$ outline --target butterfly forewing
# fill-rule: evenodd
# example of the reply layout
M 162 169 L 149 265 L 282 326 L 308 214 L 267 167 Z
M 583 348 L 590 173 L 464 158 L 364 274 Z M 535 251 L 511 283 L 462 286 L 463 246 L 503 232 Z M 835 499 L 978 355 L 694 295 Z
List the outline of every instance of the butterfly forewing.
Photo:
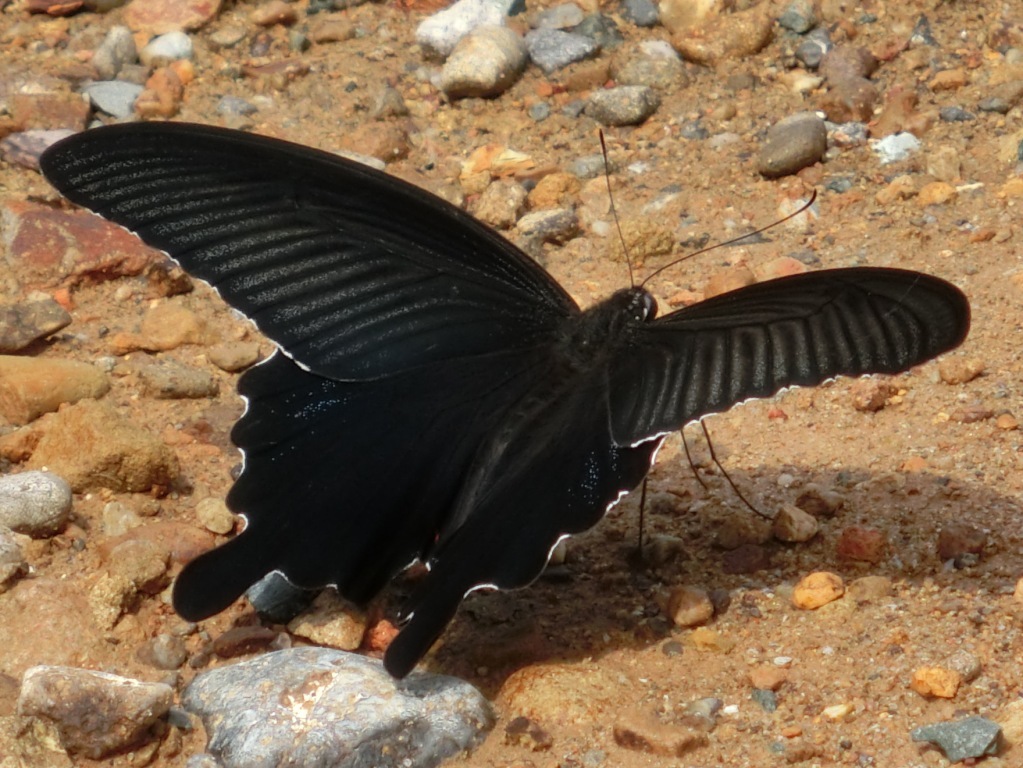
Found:
M 48 179 L 67 197 L 138 233 L 146 242 L 171 254 L 188 272 L 216 286 L 223 298 L 257 323 L 261 330 L 307 368 L 341 380 L 376 378 L 442 360 L 530 346 L 548 335 L 561 319 L 578 311 L 570 298 L 539 266 L 460 210 L 405 183 L 348 160 L 297 145 L 210 127 L 166 123 L 115 126 L 84 132 L 59 143 L 45 153 L 40 164 Z
M 835 376 L 901 372 L 960 344 L 969 328 L 969 306 L 963 294 L 949 283 L 920 273 L 894 269 L 863 268 L 823 271 L 764 282 L 687 307 L 638 327 L 609 365 L 610 416 L 615 440 L 622 446 L 674 429 L 706 414 L 722 411 L 745 399 L 770 396 L 785 387 L 815 385 Z

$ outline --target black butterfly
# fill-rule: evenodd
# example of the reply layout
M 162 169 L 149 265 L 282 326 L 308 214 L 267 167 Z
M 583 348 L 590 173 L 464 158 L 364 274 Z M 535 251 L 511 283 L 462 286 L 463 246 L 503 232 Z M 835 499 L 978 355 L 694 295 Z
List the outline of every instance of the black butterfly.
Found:
M 408 604 L 404 626 L 386 652 L 385 665 L 395 677 L 407 674 L 443 631 L 466 592 L 482 586 L 520 588 L 537 578 L 559 538 L 588 529 L 644 477 L 665 434 L 748 398 L 769 396 L 790 385 L 815 385 L 838 374 L 897 373 L 959 345 L 969 329 L 969 304 L 959 289 L 937 278 L 909 271 L 868 268 L 831 270 L 763 282 L 657 318 L 654 298 L 642 288 L 624 289 L 585 311 L 533 260 L 464 212 L 409 184 L 328 153 L 268 138 L 200 125 L 163 123 L 121 125 L 86 131 L 55 144 L 40 158 L 44 176 L 68 198 L 128 228 L 210 284 L 280 347 L 275 356 L 242 376 L 238 388 L 249 406 L 231 434 L 246 462 L 226 500 L 248 523 L 242 534 L 185 566 L 174 587 L 174 606 L 185 619 L 200 620 L 226 608 L 259 578 L 276 569 L 302 587 L 334 585 L 349 599 L 364 603 L 417 558 L 430 567 Z

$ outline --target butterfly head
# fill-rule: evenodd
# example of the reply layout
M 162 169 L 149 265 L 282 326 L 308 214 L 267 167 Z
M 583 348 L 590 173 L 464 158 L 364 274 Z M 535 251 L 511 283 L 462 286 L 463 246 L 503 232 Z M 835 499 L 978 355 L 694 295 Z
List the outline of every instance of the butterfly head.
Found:
M 620 296 L 624 304 L 624 314 L 635 322 L 649 322 L 656 317 L 658 308 L 655 298 L 645 289 L 637 287 L 621 291 L 615 296 Z

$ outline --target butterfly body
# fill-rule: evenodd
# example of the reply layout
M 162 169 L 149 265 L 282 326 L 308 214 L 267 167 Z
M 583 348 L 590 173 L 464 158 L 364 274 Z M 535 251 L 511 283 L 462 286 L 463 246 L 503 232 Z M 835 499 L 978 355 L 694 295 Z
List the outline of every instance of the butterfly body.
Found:
M 245 458 L 243 471 L 227 496 L 228 505 L 247 520 L 242 534 L 186 565 L 174 587 L 175 608 L 195 621 L 222 611 L 259 578 L 276 569 L 301 587 L 332 585 L 352 601 L 367 602 L 398 572 L 417 559 L 430 567 L 403 612 L 404 626 L 387 651 L 384 663 L 394 675 L 406 675 L 440 635 L 466 593 L 479 587 L 523 587 L 539 575 L 560 538 L 587 529 L 643 478 L 664 435 L 712 412 L 795 385 L 814 385 L 834 376 L 900 372 L 960 344 L 969 328 L 969 305 L 961 291 L 939 278 L 903 270 L 868 268 L 828 270 L 758 284 L 658 317 L 654 297 L 642 287 L 623 289 L 583 312 L 556 281 L 519 250 L 460 210 L 408 184 L 332 155 L 285 142 L 206 126 L 167 123 L 122 125 L 83 132 L 51 147 L 40 160 L 43 173 L 67 198 L 125 226 L 209 284 L 280 347 L 275 356 L 242 375 L 238 388 L 249 406 L 231 434 Z

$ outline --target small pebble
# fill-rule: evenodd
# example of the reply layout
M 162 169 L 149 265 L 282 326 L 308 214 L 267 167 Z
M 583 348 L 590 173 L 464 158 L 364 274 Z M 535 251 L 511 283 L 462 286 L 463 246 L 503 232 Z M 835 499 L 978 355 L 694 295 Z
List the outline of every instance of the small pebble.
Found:
M 800 42 L 795 51 L 795 57 L 809 70 L 815 70 L 819 67 L 824 56 L 834 47 L 826 27 L 818 27 L 809 32 Z
M 526 238 L 547 242 L 562 243 L 575 236 L 579 230 L 578 217 L 573 209 L 550 209 L 549 210 L 537 211 L 525 215 L 516 223 L 516 229 Z
M 680 586 L 672 589 L 668 597 L 666 605 L 666 614 L 676 626 L 685 628 L 697 626 L 705 623 L 713 617 L 714 613 L 713 605 L 706 591 L 696 587 Z
M 18 536 L 10 529 L 0 524 L 0 594 L 8 590 L 15 581 L 28 572 L 28 565 L 18 541 Z
M 29 471 L 15 474 L 0 476 L 0 525 L 33 538 L 47 538 L 63 530 L 70 516 L 73 500 L 70 486 L 63 478 L 53 473 L 44 471 Z
M 127 26 L 115 25 L 109 29 L 102 43 L 94 52 L 91 63 L 96 68 L 99 80 L 104 81 L 115 80 L 124 66 L 135 63 L 138 58 L 135 42 L 131 31 Z
M 427 55 L 444 59 L 452 52 L 459 41 L 474 29 L 481 26 L 502 26 L 513 0 L 459 0 L 452 5 L 424 19 L 416 29 L 416 40 L 425 50 Z
M 863 412 L 877 412 L 884 408 L 892 397 L 897 394 L 898 390 L 891 382 L 886 379 L 875 377 L 856 379 L 850 386 L 851 403 L 854 409 Z
M 129 506 L 121 502 L 111 501 L 104 506 L 102 514 L 102 523 L 104 535 L 111 537 L 121 536 L 131 530 L 144 524 L 142 518 Z
M 185 365 L 169 358 L 160 358 L 140 369 L 139 375 L 147 394 L 158 399 L 180 399 L 214 397 L 219 391 L 218 382 L 209 371 Z
M 921 667 L 914 671 L 911 679 L 910 686 L 915 692 L 927 698 L 941 698 L 950 699 L 955 697 L 962 682 L 962 678 L 957 671 L 941 667 Z
M 685 66 L 678 54 L 665 41 L 645 41 L 636 45 L 624 46 L 614 55 L 609 73 L 618 85 L 646 86 L 664 91 L 685 86 L 689 81 Z
M 979 556 L 983 554 L 988 542 L 988 535 L 983 529 L 965 522 L 951 522 L 943 527 L 938 535 L 937 548 L 938 557 L 943 561 L 960 558 L 967 554 Z
M 843 580 L 836 574 L 822 571 L 809 574 L 800 581 L 793 590 L 792 599 L 794 605 L 798 608 L 806 610 L 813 610 L 832 602 L 842 597 L 845 590 Z
M 816 518 L 795 505 L 785 503 L 774 518 L 772 526 L 773 535 L 780 541 L 794 543 L 810 541 L 819 531 L 819 524 Z
M 823 709 L 821 714 L 826 719 L 834 722 L 843 720 L 853 712 L 855 708 L 853 704 L 847 703 L 842 703 L 829 706 Z
M 208 530 L 216 534 L 225 535 L 234 530 L 235 524 L 235 517 L 222 499 L 212 497 L 200 500 L 196 506 L 196 516 L 199 522 Z
M 287 26 L 295 23 L 298 19 L 297 8 L 281 0 L 269 0 L 256 8 L 250 15 L 251 20 L 255 25 L 267 27 L 279 24 Z
M 552 29 L 539 29 L 528 32 L 524 38 L 530 59 L 546 74 L 550 75 L 572 63 L 593 57 L 599 52 L 600 46 L 592 39 L 583 35 Z
M 564 3 L 544 9 L 534 15 L 532 22 L 532 27 L 543 29 L 568 29 L 582 23 L 584 16 L 582 9 L 574 3 Z
M 956 672 L 959 674 L 963 682 L 969 683 L 976 679 L 980 674 L 982 670 L 982 665 L 980 659 L 973 654 L 963 649 L 960 649 L 951 654 L 945 661 L 943 666 Z
M 172 31 L 154 38 L 139 52 L 139 59 L 145 65 L 151 67 L 161 67 L 178 60 L 192 60 L 194 53 L 192 38 L 182 31 Z
M 329 589 L 321 592 L 307 609 L 292 620 L 287 625 L 289 633 L 306 639 L 318 645 L 351 651 L 358 649 L 362 643 L 367 627 L 367 618 L 363 612 L 340 597 L 335 590 Z
M 958 721 L 937 723 L 918 727 L 912 730 L 910 735 L 914 741 L 932 743 L 939 747 L 951 763 L 959 763 L 968 759 L 979 759 L 987 755 L 998 754 L 1001 731 L 999 724 L 981 716 L 972 716 Z
M 101 81 L 87 84 L 83 87 L 83 91 L 89 98 L 95 108 L 115 118 L 124 119 L 132 115 L 138 98 L 144 90 L 143 86 L 119 80 L 112 81 Z
M 13 304 L 0 304 L 0 354 L 9 354 L 23 350 L 34 342 L 68 326 L 71 322 L 71 317 L 67 310 L 54 300 L 47 298 L 39 300 L 21 302 Z
M 526 64 L 526 48 L 522 38 L 510 29 L 502 26 L 483 26 L 475 29 L 459 41 L 442 68 L 439 83 L 440 87 L 449 98 L 482 97 L 496 96 L 506 90 L 517 81 Z
M 222 370 L 229 372 L 236 372 L 246 369 L 260 360 L 260 347 L 258 342 L 237 342 L 221 342 L 210 347 L 206 354 L 208 360 Z
M 624 42 L 624 38 L 615 21 L 609 16 L 599 13 L 594 13 L 585 17 L 582 22 L 571 30 L 575 34 L 590 38 L 598 45 L 601 50 L 610 51 L 616 48 Z
M 818 20 L 812 0 L 790 0 L 778 18 L 778 23 L 783 27 L 801 35 L 807 33 L 817 25 Z
M 954 357 L 944 357 L 938 364 L 938 371 L 941 379 L 945 384 L 955 385 L 967 383 L 981 375 L 986 370 L 986 364 L 983 360 L 976 358 Z
M 802 492 L 795 501 L 795 505 L 807 513 L 817 518 L 832 518 L 844 505 L 845 499 L 841 494 L 823 488 L 815 484 L 807 484 Z
M 889 577 L 877 575 L 868 575 L 854 580 L 846 587 L 846 596 L 858 604 L 875 602 L 890 597 L 893 590 L 893 584 Z
M 906 132 L 900 132 L 888 136 L 873 143 L 872 150 L 878 158 L 882 166 L 904 160 L 920 151 L 922 144 L 913 134 Z
M 650 0 L 623 0 L 620 6 L 620 12 L 623 18 L 642 28 L 653 27 L 658 23 L 659 17 L 658 9 L 655 3 Z
M 769 129 L 758 160 L 758 171 L 766 178 L 778 178 L 795 173 L 821 160 L 827 148 L 827 130 L 824 122 L 815 113 L 803 112 L 784 118 Z
M 774 691 L 767 689 L 754 688 L 751 693 L 751 699 L 755 702 L 767 713 L 772 713 L 776 711 L 778 707 L 777 697 Z
M 169 671 L 179 669 L 187 659 L 187 649 L 183 638 L 167 633 L 161 633 L 141 645 L 136 654 L 139 659 L 143 663 L 158 669 Z
M 784 667 L 762 665 L 753 668 L 750 672 L 750 682 L 755 689 L 761 689 L 765 690 L 776 691 L 787 681 L 789 673 Z

